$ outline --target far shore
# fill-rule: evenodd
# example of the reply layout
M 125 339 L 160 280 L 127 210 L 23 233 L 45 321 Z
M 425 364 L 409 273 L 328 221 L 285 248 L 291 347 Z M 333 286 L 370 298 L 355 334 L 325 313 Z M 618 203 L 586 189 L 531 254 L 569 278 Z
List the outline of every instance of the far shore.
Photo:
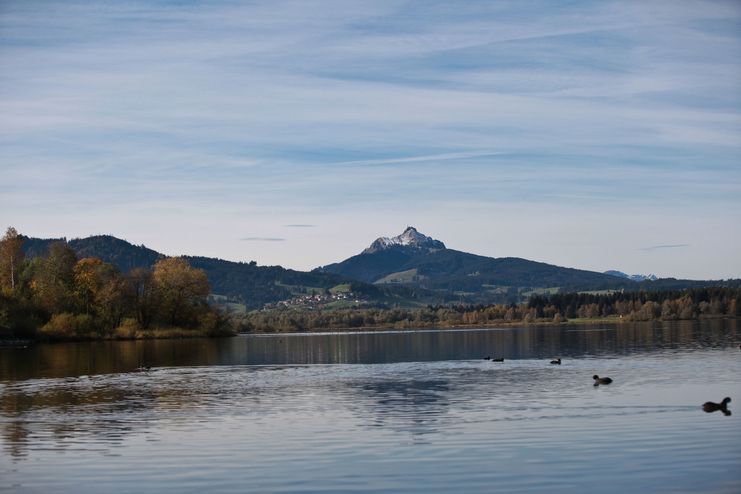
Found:
M 581 325 L 592 324 L 601 324 L 620 325 L 625 324 L 648 323 L 708 320 L 734 320 L 739 318 L 726 316 L 710 317 L 701 317 L 692 319 L 674 320 L 655 319 L 645 320 L 633 320 L 628 318 L 615 316 L 596 318 L 575 318 L 556 322 L 550 319 L 541 319 L 533 321 L 514 320 L 510 321 L 498 320 L 485 323 L 448 325 L 440 324 L 411 324 L 407 323 L 400 325 L 379 325 L 348 327 L 328 327 L 303 329 L 297 328 L 280 331 L 272 330 L 264 330 L 241 331 L 237 334 L 245 335 L 256 334 L 266 335 L 275 334 L 300 333 L 353 332 L 436 330 L 454 330 L 500 328 L 543 326 L 557 326 L 573 324 Z
M 125 335 L 118 334 L 78 337 L 50 337 L 46 335 L 40 335 L 35 338 L 0 338 L 0 348 L 22 348 L 37 343 L 53 343 L 99 341 L 120 341 L 210 338 L 226 338 L 241 335 L 269 335 L 273 334 L 345 332 L 349 333 L 358 332 L 453 330 L 549 326 L 600 324 L 615 325 L 680 321 L 658 319 L 644 320 L 633 320 L 625 317 L 611 316 L 598 318 L 575 318 L 556 322 L 544 319 L 532 321 L 515 320 L 511 321 L 496 320 L 485 323 L 448 325 L 440 324 L 412 324 L 405 322 L 404 324 L 349 327 L 295 328 L 283 330 L 224 331 L 218 333 L 195 329 L 171 328 L 158 328 L 146 330 L 138 330 Z M 705 316 L 693 319 L 685 319 L 681 321 L 714 320 L 737 320 L 737 317 L 722 316 L 710 317 Z
M 95 335 L 58 337 L 58 336 L 39 335 L 34 338 L 0 338 L 0 348 L 22 348 L 37 343 L 55 343 L 74 342 L 97 341 L 119 341 L 142 340 L 186 339 L 203 338 L 215 338 L 232 337 L 238 334 L 233 331 L 216 332 L 197 329 L 169 328 L 156 328 L 147 330 L 139 330 L 126 334 Z

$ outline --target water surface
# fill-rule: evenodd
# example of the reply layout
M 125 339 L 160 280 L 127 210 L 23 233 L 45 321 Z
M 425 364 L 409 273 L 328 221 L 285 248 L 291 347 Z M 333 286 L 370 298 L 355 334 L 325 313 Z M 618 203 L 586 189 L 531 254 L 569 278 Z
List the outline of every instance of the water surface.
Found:
M 484 330 L 257 336 L 212 340 L 85 343 L 35 346 L 27 349 L 0 349 L 0 491 L 31 492 L 564 492 L 576 489 L 606 492 L 741 492 L 741 414 L 703 413 L 700 404 L 732 396 L 731 411 L 741 400 L 741 340 L 735 320 L 697 323 L 606 326 L 571 326 Z M 593 387 L 592 374 L 614 377 L 613 385 Z M 561 367 L 547 363 L 553 355 L 564 358 Z M 487 355 L 506 358 L 502 364 L 481 359 Z M 148 373 L 135 371 L 141 365 L 153 367 Z

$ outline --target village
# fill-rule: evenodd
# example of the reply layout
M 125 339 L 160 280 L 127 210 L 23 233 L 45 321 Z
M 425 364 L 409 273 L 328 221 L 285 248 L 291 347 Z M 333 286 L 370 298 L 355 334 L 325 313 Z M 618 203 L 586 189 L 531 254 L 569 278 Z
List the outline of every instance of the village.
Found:
M 325 308 L 331 304 L 334 308 L 345 307 L 363 303 L 364 296 L 348 291 L 342 292 L 330 292 L 307 294 L 284 300 L 273 303 L 264 304 L 264 310 L 279 309 L 296 309 L 313 310 Z

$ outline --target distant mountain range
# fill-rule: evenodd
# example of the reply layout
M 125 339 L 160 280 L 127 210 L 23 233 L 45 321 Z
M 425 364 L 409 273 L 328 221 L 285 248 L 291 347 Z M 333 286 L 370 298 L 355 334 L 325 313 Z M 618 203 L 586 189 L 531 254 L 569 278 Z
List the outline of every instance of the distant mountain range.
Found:
M 430 238 L 410 226 L 397 237 L 380 237 L 362 252 L 341 262 L 318 268 L 314 272 L 330 273 L 386 287 L 394 286 L 423 289 L 435 293 L 448 293 L 470 302 L 510 301 L 523 298 L 535 293 L 580 291 L 676 289 L 715 285 L 739 285 L 740 280 L 716 281 L 678 280 L 673 278 L 659 279 L 653 275 L 630 275 L 617 271 L 610 271 L 603 273 L 557 266 L 515 257 L 491 258 L 449 249 L 441 241 Z
M 457 302 L 478 303 L 516 302 L 532 294 L 576 291 L 681 289 L 693 287 L 726 285 L 741 286 L 741 280 L 714 281 L 677 280 L 672 278 L 658 279 L 652 275 L 627 275 L 618 271 L 596 272 L 557 266 L 514 257 L 491 258 L 449 249 L 441 242 L 425 235 L 410 226 L 400 235 L 393 237 L 380 237 L 362 252 L 343 261 L 305 272 L 288 269 L 278 266 L 258 266 L 255 262 L 245 263 L 205 257 L 184 256 L 191 265 L 206 271 L 213 293 L 244 304 L 249 308 L 256 308 L 300 295 L 322 292 L 341 285 L 350 285 L 352 291 L 379 305 L 413 305 Z M 137 246 L 108 234 L 73 240 L 26 238 L 24 244 L 26 256 L 31 258 L 45 255 L 50 244 L 56 241 L 66 241 L 79 257 L 97 257 L 116 266 L 124 273 L 138 267 L 150 267 L 164 255 L 142 245 Z

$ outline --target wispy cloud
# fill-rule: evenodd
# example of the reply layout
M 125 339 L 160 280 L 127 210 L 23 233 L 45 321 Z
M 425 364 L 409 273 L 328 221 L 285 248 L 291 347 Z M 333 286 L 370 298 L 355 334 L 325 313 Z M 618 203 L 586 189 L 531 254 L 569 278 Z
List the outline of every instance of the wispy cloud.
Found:
M 665 249 L 670 249 L 685 248 L 690 246 L 690 244 L 667 244 L 663 245 L 657 245 L 646 247 L 641 248 L 638 250 L 647 251 L 651 251 Z
M 99 232 L 110 227 L 103 214 L 121 214 L 121 225 L 138 224 L 125 214 L 157 201 L 157 211 L 178 211 L 184 219 L 208 211 L 215 230 L 273 232 L 276 224 L 296 229 L 305 239 L 277 246 L 254 236 L 253 255 L 286 256 L 311 266 L 304 243 L 337 232 L 337 242 L 321 247 L 326 253 L 362 236 L 372 215 L 412 216 L 418 210 L 458 228 L 459 218 L 444 219 L 444 213 L 471 201 L 484 205 L 474 223 L 484 226 L 507 205 L 536 205 L 538 209 L 619 212 L 627 202 L 667 220 L 680 207 L 697 212 L 696 222 L 661 233 L 668 236 L 700 229 L 701 217 L 714 217 L 722 225 L 736 225 L 741 201 L 741 63 L 741 3 L 697 0 L 692 2 L 580 1 L 557 7 L 545 0 L 453 3 L 440 0 L 404 1 L 277 0 L 273 2 L 209 2 L 48 0 L 43 2 L 0 1 L 0 223 L 41 225 L 63 213 Z M 289 225 L 302 215 L 322 224 L 321 230 Z M 522 218 L 510 233 L 515 238 L 535 223 Z M 731 238 L 741 242 L 741 227 L 717 226 Z M 566 231 L 554 233 L 552 247 L 569 244 Z M 233 240 L 235 256 L 246 246 Z
M 394 158 L 367 160 L 346 161 L 334 164 L 341 165 L 379 165 L 392 164 L 415 163 L 435 161 L 441 161 L 458 160 L 470 158 L 475 158 L 492 156 L 505 154 L 505 153 L 490 151 L 469 151 L 465 152 L 449 153 L 440 154 L 417 156 L 411 156 Z
M 275 237 L 247 237 L 239 239 L 243 241 L 266 242 L 279 242 L 286 241 L 286 239 L 285 238 Z

